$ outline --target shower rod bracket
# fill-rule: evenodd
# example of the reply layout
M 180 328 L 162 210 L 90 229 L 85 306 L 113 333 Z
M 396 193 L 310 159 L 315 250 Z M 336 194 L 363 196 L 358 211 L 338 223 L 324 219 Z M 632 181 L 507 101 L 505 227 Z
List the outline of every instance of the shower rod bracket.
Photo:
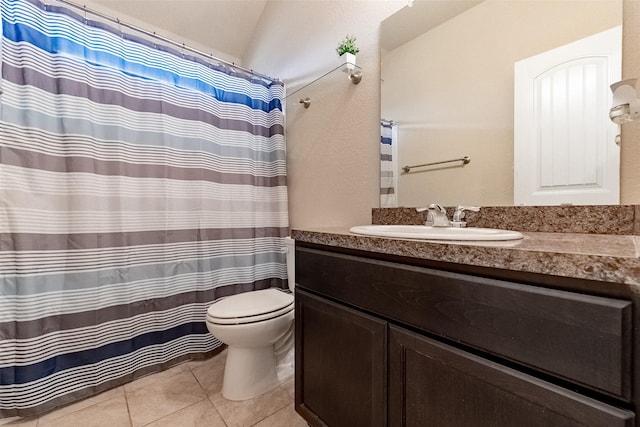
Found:
M 312 85 L 318 81 L 331 74 L 338 70 L 341 70 L 348 74 L 348 79 L 355 85 L 359 84 L 362 80 L 363 74 L 361 67 L 356 65 L 352 65 L 352 69 L 342 68 L 346 65 L 344 63 L 339 65 L 324 73 L 324 74 L 305 84 L 301 87 L 288 94 L 285 98 L 286 99 L 303 90 Z M 302 101 L 302 99 L 298 102 L 305 105 L 305 109 L 309 107 Z
M 352 83 L 357 85 L 358 84 L 361 82 L 363 74 L 362 75 L 362 71 L 358 70 L 357 71 L 351 72 L 350 72 L 348 77 Z
M 303 104 L 304 108 L 307 109 L 308 109 L 311 104 L 311 99 L 307 97 L 307 98 L 302 99 L 302 97 L 299 101 L 299 103 Z

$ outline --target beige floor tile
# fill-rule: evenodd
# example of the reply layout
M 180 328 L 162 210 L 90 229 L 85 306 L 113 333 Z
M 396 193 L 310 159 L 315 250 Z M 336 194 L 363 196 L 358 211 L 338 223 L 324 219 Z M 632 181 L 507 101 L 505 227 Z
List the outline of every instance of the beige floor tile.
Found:
M 92 406 L 105 401 L 110 400 L 116 397 L 124 397 L 124 388 L 121 386 L 115 388 L 77 402 L 64 406 L 41 416 L 39 420 L 39 424 L 40 426 L 58 418 L 60 418 L 78 411 Z
M 146 427 L 226 427 L 226 425 L 210 400 L 206 398 L 199 402 L 171 414 L 159 420 L 145 426 Z
M 92 427 L 130 427 L 131 425 L 126 402 L 124 395 L 122 395 L 80 410 L 55 419 L 48 422 L 39 422 L 37 427 L 69 427 L 73 426 Z
M 196 378 L 207 394 L 213 394 L 221 392 L 224 373 L 224 369 L 226 360 L 226 350 L 223 353 L 207 360 L 189 362 L 189 367 Z
M 38 421 L 38 417 L 13 417 L 7 418 L 0 419 L 0 426 L 5 427 L 36 427 Z
M 41 417 L 0 419 L 0 427 L 67 427 L 72 426 L 93 427 L 118 427 L 131 425 L 153 427 L 226 427 L 246 427 L 254 425 L 258 427 L 306 427 L 306 423 L 293 411 L 294 381 L 289 381 L 270 392 L 248 401 L 236 402 L 225 400 L 220 393 L 226 355 L 226 351 L 208 360 L 187 362 L 168 370 L 150 375 L 127 385 L 119 387 L 51 412 Z M 129 409 L 127 413 L 127 400 Z
M 274 414 L 254 425 L 254 427 L 307 427 L 308 425 L 306 421 L 299 415 L 295 412 L 293 403 L 291 403 Z
M 157 420 L 193 404 L 203 399 L 206 395 L 192 373 L 189 371 L 155 381 L 145 386 L 130 391 L 126 389 L 126 394 L 131 417 L 134 427 L 141 426 Z
M 191 369 L 197 368 L 201 365 L 214 364 L 220 364 L 220 363 L 224 364 L 226 360 L 227 348 L 216 355 L 207 359 L 192 360 L 186 363 Z
M 295 383 L 293 379 L 281 385 L 282 388 L 287 392 L 293 402 L 294 398 L 295 400 Z
M 181 363 L 166 370 L 150 374 L 146 376 L 142 377 L 124 385 L 125 391 L 129 392 L 140 388 L 145 387 L 155 382 L 163 380 L 170 377 L 190 370 L 188 364 L 189 363 Z
M 226 424 L 230 427 L 245 427 L 250 426 L 264 419 L 273 414 L 291 402 L 290 397 L 282 387 L 278 387 L 273 390 L 255 398 L 243 401 L 232 401 L 224 399 L 221 393 L 209 395 L 209 397 L 222 417 Z

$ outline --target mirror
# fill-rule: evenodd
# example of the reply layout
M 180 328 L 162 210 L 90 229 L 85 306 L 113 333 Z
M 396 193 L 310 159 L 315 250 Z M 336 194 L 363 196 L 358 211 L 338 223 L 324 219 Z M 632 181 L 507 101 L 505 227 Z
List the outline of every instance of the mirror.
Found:
M 451 1 L 415 0 L 412 7 L 405 7 L 384 21 L 381 28 L 381 118 L 395 121 L 398 138 L 396 158 L 396 206 L 420 206 L 434 202 L 446 205 L 513 206 L 514 170 L 514 63 L 622 24 L 622 0 L 519 0 Z M 470 157 L 470 163 L 457 162 L 445 163 L 402 173 L 401 167 L 460 158 Z M 428 24 L 427 28 L 415 29 L 417 23 Z

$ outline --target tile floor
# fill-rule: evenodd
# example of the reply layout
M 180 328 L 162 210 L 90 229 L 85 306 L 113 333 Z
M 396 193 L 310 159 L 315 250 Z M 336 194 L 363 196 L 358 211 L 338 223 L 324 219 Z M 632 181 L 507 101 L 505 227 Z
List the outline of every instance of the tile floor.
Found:
M 248 401 L 236 402 L 226 400 L 221 396 L 222 378 L 227 350 L 208 360 L 186 362 L 159 373 L 153 374 L 87 399 L 58 409 L 39 417 L 27 418 L 0 419 L 0 426 L 41 427 L 200 427 L 307 427 L 306 422 L 293 410 L 294 388 L 292 379 L 271 391 Z

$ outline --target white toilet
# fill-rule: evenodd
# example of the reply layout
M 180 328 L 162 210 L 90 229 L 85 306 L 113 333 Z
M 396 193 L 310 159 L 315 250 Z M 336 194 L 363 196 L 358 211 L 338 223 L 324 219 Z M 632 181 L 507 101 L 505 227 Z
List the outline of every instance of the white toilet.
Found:
M 293 345 L 294 298 L 292 294 L 273 288 L 234 295 L 221 299 L 210 306 L 207 311 L 206 326 L 215 337 L 228 346 L 222 391 L 223 397 L 230 400 L 243 400 L 250 399 L 274 388 L 283 380 L 282 367 L 283 360 L 291 366 L 289 370 L 292 375 Z M 294 240 L 287 236 L 284 250 L 287 255 L 287 266 L 289 289 L 293 292 L 295 280 L 294 267 Z

